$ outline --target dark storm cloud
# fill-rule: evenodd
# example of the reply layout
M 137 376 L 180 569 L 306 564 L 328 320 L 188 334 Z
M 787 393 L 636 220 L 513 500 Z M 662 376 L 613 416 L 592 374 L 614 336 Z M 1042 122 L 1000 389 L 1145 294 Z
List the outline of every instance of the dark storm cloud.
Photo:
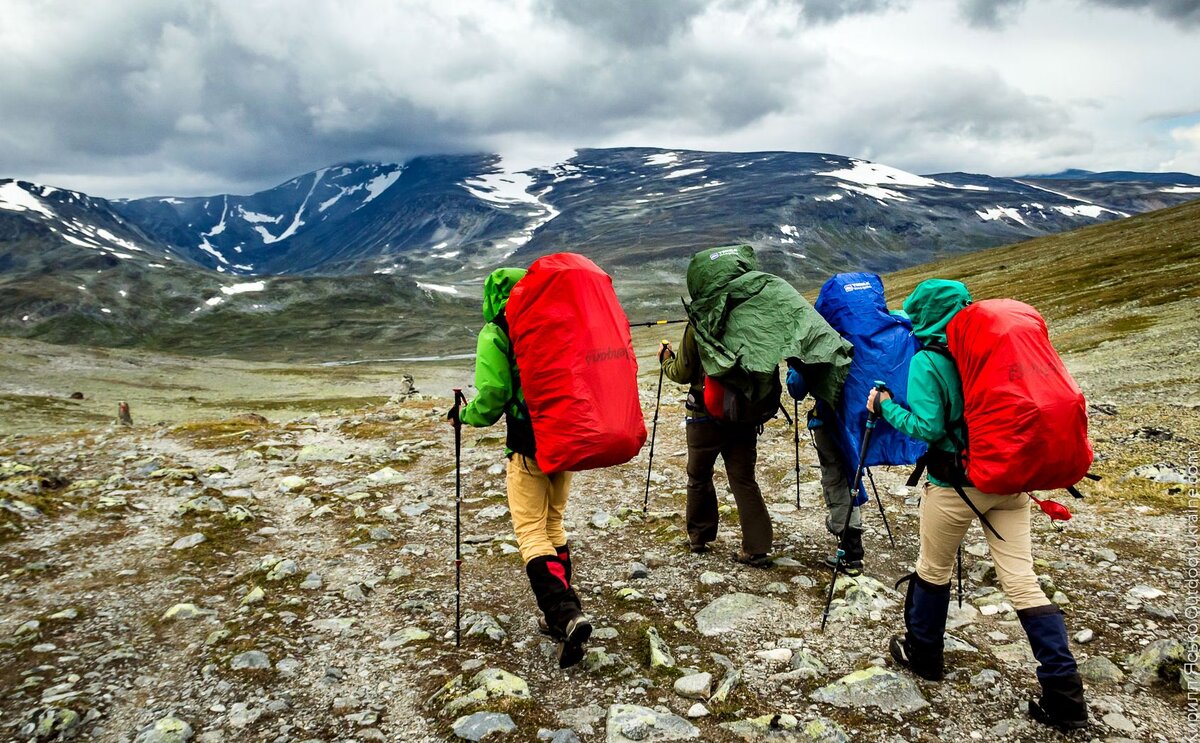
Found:
M 1095 5 L 1131 10 L 1149 10 L 1156 16 L 1189 28 L 1200 26 L 1200 0 L 1086 0 Z
M 1010 20 L 1025 6 L 1026 0 L 959 0 L 959 11 L 968 24 L 974 27 L 993 28 L 998 28 Z

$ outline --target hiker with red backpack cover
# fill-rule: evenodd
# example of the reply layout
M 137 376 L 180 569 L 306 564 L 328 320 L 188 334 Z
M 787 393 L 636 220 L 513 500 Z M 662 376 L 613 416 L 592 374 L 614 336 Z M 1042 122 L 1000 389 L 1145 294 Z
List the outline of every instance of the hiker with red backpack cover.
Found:
M 897 430 L 929 443 L 927 483 L 920 503 L 920 547 L 916 570 L 899 581 L 908 583 L 904 607 L 905 633 L 892 638 L 889 649 L 894 660 L 922 678 L 938 681 L 943 677 L 944 636 L 955 556 L 973 519 L 980 518 L 1001 586 L 1017 613 L 1039 665 L 1040 699 L 1028 703 L 1031 716 L 1039 722 L 1064 730 L 1086 727 L 1088 716 L 1082 681 L 1069 646 L 1063 614 L 1043 593 L 1034 570 L 1030 533 L 1030 498 L 1023 490 L 1062 488 L 1081 480 L 1092 460 L 1086 436 L 1086 410 L 1083 397 L 1049 342 L 1044 322 L 1031 307 L 1012 300 L 990 300 L 974 304 L 966 287 L 958 281 L 931 279 L 918 285 L 903 305 L 924 348 L 914 356 L 909 367 L 907 405 L 898 404 L 888 392 L 871 391 L 867 403 L 868 411 L 879 414 Z
M 637 389 L 637 368 L 626 318 L 612 290 L 611 279 L 587 258 L 566 252 L 541 258 L 528 269 L 500 268 L 485 280 L 483 302 L 484 326 L 478 337 L 475 376 L 476 396 L 451 418 L 455 425 L 491 426 L 502 417 L 506 419 L 507 501 L 526 573 L 541 612 L 540 629 L 558 642 L 558 663 L 563 669 L 582 661 L 592 628 L 574 588 L 572 556 L 563 522 L 573 472 L 622 463 L 637 455 L 646 436 Z

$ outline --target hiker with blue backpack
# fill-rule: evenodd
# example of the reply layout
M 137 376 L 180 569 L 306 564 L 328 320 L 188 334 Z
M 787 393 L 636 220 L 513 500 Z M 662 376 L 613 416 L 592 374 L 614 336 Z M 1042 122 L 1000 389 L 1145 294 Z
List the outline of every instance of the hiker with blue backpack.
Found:
M 825 563 L 853 577 L 861 573 L 864 566 L 863 526 L 861 508 L 868 500 L 866 487 L 860 484 L 858 492 L 850 492 L 859 467 L 912 464 L 925 452 L 925 446 L 885 424 L 877 426 L 862 462 L 857 461 L 867 418 L 860 402 L 878 379 L 884 381 L 904 400 L 908 364 L 918 347 L 909 320 L 888 310 L 881 279 L 874 273 L 836 274 L 823 285 L 814 308 L 827 321 L 829 329 L 853 348 L 852 359 L 843 386 L 832 399 L 814 396 L 814 405 L 807 415 L 807 424 L 820 464 L 822 493 L 828 509 L 826 524 L 828 532 L 839 540 L 842 557 L 828 556 Z M 798 360 L 790 360 L 786 387 L 793 398 L 799 402 L 809 394 L 811 378 L 820 371 Z
M 717 457 L 722 457 L 737 507 L 742 530 L 742 547 L 732 555 L 735 562 L 758 567 L 770 566 L 773 535 L 770 517 L 755 477 L 757 438 L 764 424 L 778 413 L 782 391 L 778 364 L 788 358 L 801 360 L 812 368 L 814 395 L 832 398 L 840 389 L 850 363 L 849 345 L 841 339 L 790 284 L 778 277 L 758 270 L 753 249 L 746 244 L 701 250 L 692 258 L 686 275 L 690 302 L 685 305 L 689 319 L 678 354 L 665 342 L 658 354 L 663 374 L 676 383 L 689 385 L 685 415 L 688 450 L 686 523 L 689 549 L 694 553 L 708 552 L 718 533 L 719 504 L 712 478 Z
M 1086 403 L 1049 341 L 1044 321 L 1031 307 L 1009 299 L 973 303 L 967 288 L 960 282 L 932 278 L 919 284 L 903 304 L 923 349 L 912 358 L 908 374 L 907 401 L 901 402 L 887 391 L 871 390 L 865 406 L 897 430 L 930 444 L 924 463 L 928 474 L 920 505 L 920 547 L 916 570 L 900 581 L 908 583 L 904 606 L 905 633 L 892 637 L 889 650 L 894 660 L 924 679 L 938 681 L 944 674 L 944 639 L 955 556 L 972 520 L 981 522 L 1002 589 L 1015 610 L 1039 665 L 1040 698 L 1029 703 L 1029 713 L 1037 721 L 1066 731 L 1086 727 L 1088 716 L 1083 685 L 1070 649 L 1062 610 L 1046 598 L 1035 573 L 1031 545 L 1030 491 L 1072 487 L 1085 476 L 1093 458 L 1086 431 Z

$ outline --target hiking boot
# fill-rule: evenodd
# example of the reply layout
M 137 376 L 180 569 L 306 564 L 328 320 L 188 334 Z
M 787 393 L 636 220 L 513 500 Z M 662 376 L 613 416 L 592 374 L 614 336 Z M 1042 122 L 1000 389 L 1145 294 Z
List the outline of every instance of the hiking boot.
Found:
M 1042 691 L 1041 699 L 1029 702 L 1029 711 L 1032 718 L 1041 723 L 1064 731 L 1080 729 L 1087 725 L 1088 713 L 1083 686 L 1074 657 L 1070 650 L 1062 612 L 1055 604 L 1018 610 L 1017 614 L 1029 639 L 1031 648 L 1039 663 L 1037 675 Z
M 839 564 L 836 555 L 824 558 L 826 566 L 832 569 L 837 566 L 839 571 L 851 577 L 857 577 L 861 575 L 864 568 L 864 558 L 865 554 L 862 539 L 862 529 L 847 527 L 839 541 L 839 549 L 844 553 Z
M 750 554 L 743 551 L 737 551 L 732 554 L 732 560 L 736 563 L 758 568 L 766 568 L 771 567 L 773 563 L 770 555 L 766 553 Z
M 594 629 L 586 616 L 581 613 L 567 621 L 562 641 L 559 646 L 557 654 L 559 667 L 563 669 L 576 665 L 586 656 L 586 650 L 584 646 Z
M 914 572 L 900 579 L 895 586 L 908 582 L 904 608 L 906 632 L 891 639 L 889 646 L 890 653 L 897 664 L 908 669 L 921 678 L 931 681 L 942 681 L 944 674 L 944 635 L 950 596 L 950 584 L 936 585 L 924 580 Z
M 864 568 L 864 564 L 862 560 L 850 561 L 844 558 L 839 562 L 835 556 L 824 557 L 824 563 L 826 567 L 832 569 L 836 566 L 838 571 L 850 577 L 857 577 L 861 576 Z
M 1065 733 L 1087 727 L 1088 723 L 1088 712 L 1082 680 L 1078 673 L 1071 677 L 1051 677 L 1041 682 L 1042 694 L 1039 700 L 1031 700 L 1028 705 L 1030 716 L 1036 721 Z
M 711 551 L 710 543 L 704 542 L 692 542 L 688 541 L 687 546 L 688 550 L 693 554 L 704 554 Z
M 567 568 L 556 554 L 548 556 L 539 556 L 530 561 L 526 566 L 527 575 L 538 605 L 544 617 L 543 621 L 551 637 L 569 637 L 567 629 L 570 622 L 582 616 L 582 612 L 579 598 L 567 579 Z

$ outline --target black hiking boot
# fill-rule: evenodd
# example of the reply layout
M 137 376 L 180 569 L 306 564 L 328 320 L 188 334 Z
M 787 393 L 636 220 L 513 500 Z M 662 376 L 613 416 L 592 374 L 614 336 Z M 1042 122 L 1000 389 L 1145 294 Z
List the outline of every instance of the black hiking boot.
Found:
M 563 669 L 573 666 L 581 661 L 586 653 L 585 644 L 592 633 L 593 629 L 589 619 L 581 613 L 569 620 L 566 626 L 564 636 L 558 648 L 558 666 Z
M 921 578 L 914 572 L 903 578 L 897 583 L 908 582 L 904 608 L 906 631 L 903 635 L 893 636 L 889 644 L 890 653 L 897 664 L 908 669 L 917 676 L 930 681 L 942 681 L 944 674 L 944 635 L 950 596 L 950 584 L 938 585 L 932 584 Z
M 862 574 L 864 567 L 864 559 L 865 553 L 862 540 L 862 529 L 847 528 L 842 539 L 839 540 L 839 548 L 844 554 L 839 564 L 836 555 L 824 558 L 826 566 L 833 569 L 836 565 L 839 571 L 851 577 L 857 577 Z
M 1029 713 L 1034 720 L 1064 732 L 1080 729 L 1088 725 L 1088 712 L 1082 680 L 1069 646 L 1065 624 L 1061 610 L 1054 604 L 1018 610 L 1018 616 L 1030 642 L 1031 648 L 1039 663 L 1037 674 L 1042 691 L 1040 699 L 1029 703 Z
M 558 659 L 560 668 L 566 668 L 579 662 L 584 656 L 583 645 L 591 635 L 592 626 L 582 612 L 578 596 L 568 581 L 568 569 L 557 554 L 552 556 L 538 556 L 526 564 L 526 572 L 544 619 L 539 621 L 539 632 L 545 625 L 545 634 L 559 641 Z
M 769 554 L 765 553 L 751 554 L 740 550 L 732 553 L 731 559 L 736 563 L 757 568 L 769 568 L 773 566 L 773 561 Z

